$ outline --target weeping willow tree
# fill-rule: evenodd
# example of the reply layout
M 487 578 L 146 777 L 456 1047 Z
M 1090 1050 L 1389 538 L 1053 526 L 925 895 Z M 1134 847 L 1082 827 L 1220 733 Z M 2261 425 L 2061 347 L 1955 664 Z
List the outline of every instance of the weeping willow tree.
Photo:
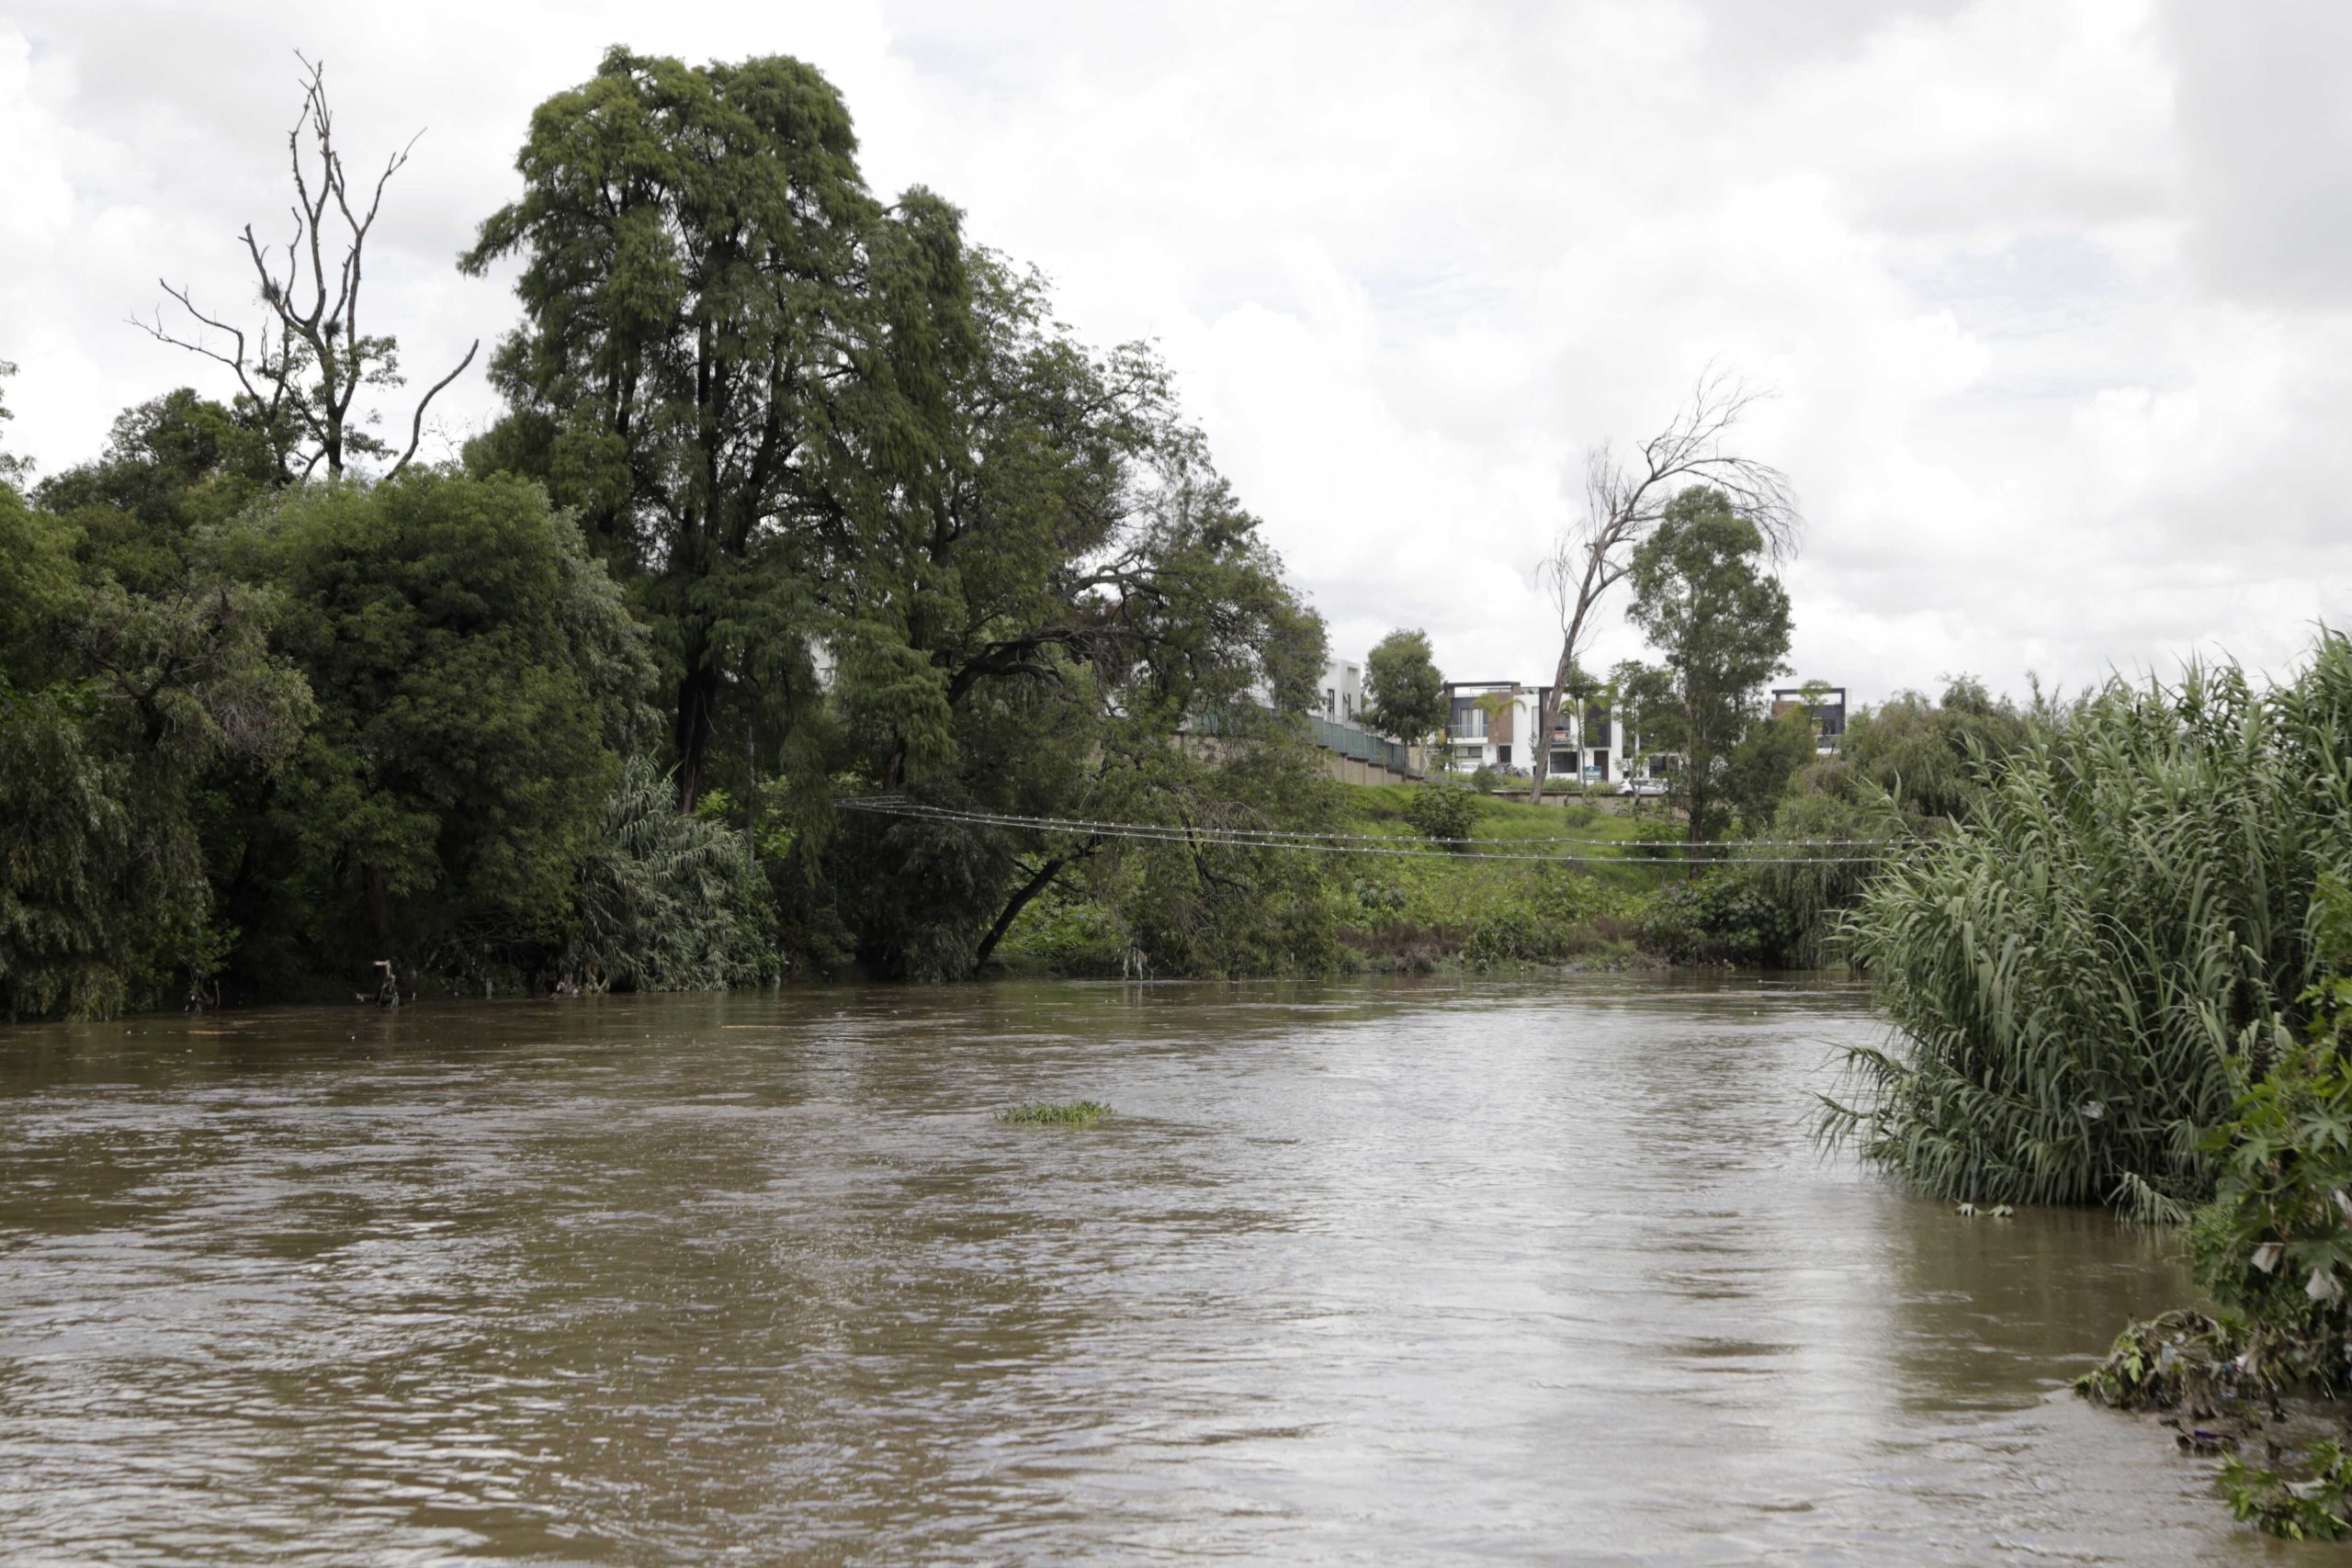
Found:
M 1776 962 L 1792 968 L 1818 968 L 1852 957 L 1839 941 L 1841 922 L 1883 863 L 1872 857 L 1874 843 L 1902 844 L 1942 829 L 1940 822 L 1924 822 L 1906 814 L 1888 793 L 1863 780 L 1847 796 L 1822 792 L 1793 793 L 1781 803 L 1770 824 L 1770 840 L 1752 849 L 1735 847 L 1731 857 L 1739 875 L 1781 912 L 1789 936 L 1785 949 L 1775 955 Z
M 2324 874 L 2352 871 L 2352 647 L 2325 632 L 2309 665 L 2288 683 L 2258 688 L 2235 666 L 2192 670 L 2177 684 L 2113 685 L 2012 755 L 1958 831 L 1873 878 L 1843 932 L 1853 954 L 1873 976 L 1894 1030 L 1888 1045 L 1852 1053 L 1848 1097 L 1826 1106 L 1825 1130 L 1938 1196 L 1983 1201 L 2112 1202 L 2141 1217 L 2176 1217 L 2211 1191 L 2213 1174 L 2201 1137 L 2289 1045 L 2319 967 L 2313 894 Z
M 577 918 L 560 965 L 564 982 L 587 991 L 718 989 L 769 977 L 773 968 L 772 919 L 764 883 L 748 860 L 743 834 L 675 809 L 673 781 L 650 761 L 639 756 L 625 762 L 618 784 L 606 801 L 601 829 L 581 866 Z

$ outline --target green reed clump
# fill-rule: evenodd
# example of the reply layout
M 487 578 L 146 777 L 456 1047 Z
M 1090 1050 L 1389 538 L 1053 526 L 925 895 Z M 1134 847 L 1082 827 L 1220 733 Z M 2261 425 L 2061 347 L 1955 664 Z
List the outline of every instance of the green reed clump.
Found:
M 1088 1100 L 1063 1103 L 1025 1103 L 997 1111 L 997 1120 L 1010 1123 L 1084 1126 L 1096 1124 L 1112 1114 L 1111 1107 L 1101 1102 Z
M 2177 684 L 2112 685 L 2007 759 L 1957 833 L 1892 863 L 1871 885 L 1842 932 L 1850 953 L 1874 977 L 1895 1032 L 1888 1045 L 1851 1052 L 1849 1097 L 1827 1103 L 1823 1130 L 1939 1196 L 1984 1202 L 2114 1202 L 2142 1217 L 2175 1219 L 2213 1192 L 2216 1157 L 2203 1136 L 2291 1046 L 2319 968 L 2313 893 L 2324 874 L 2352 870 L 2352 653 L 2342 636 L 2324 632 L 2311 663 L 2288 683 L 2257 689 L 2236 666 L 2192 670 Z

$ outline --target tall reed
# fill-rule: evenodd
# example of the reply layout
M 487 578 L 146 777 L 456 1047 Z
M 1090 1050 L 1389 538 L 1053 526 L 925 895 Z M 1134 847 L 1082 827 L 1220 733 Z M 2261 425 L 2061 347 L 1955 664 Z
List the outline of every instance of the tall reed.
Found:
M 2213 1175 L 2199 1138 L 2279 1053 L 2301 1021 L 2297 998 L 2317 974 L 2313 892 L 2322 873 L 2352 871 L 2352 651 L 2342 636 L 2324 631 L 2310 661 L 2290 682 L 2260 688 L 2234 665 L 2191 669 L 2178 683 L 2113 684 L 2003 763 L 1961 830 L 1880 873 L 1843 928 L 1848 952 L 1871 973 L 1894 1029 L 1886 1045 L 1851 1052 L 1846 1098 L 1826 1102 L 1824 1130 L 1938 1196 L 1978 1201 L 2111 1202 L 2142 1218 L 2174 1218 L 2211 1192 Z

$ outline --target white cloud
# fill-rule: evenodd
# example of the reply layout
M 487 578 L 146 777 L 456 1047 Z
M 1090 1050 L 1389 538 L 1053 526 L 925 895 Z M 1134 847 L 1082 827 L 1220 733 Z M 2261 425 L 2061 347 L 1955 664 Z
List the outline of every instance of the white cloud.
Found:
M 203 373 L 120 324 L 167 273 L 231 305 L 247 296 L 232 236 L 275 210 L 296 47 L 326 59 L 350 143 L 381 149 L 431 127 L 391 199 L 371 297 L 420 375 L 512 318 L 502 285 L 457 277 L 450 261 L 503 197 L 531 106 L 587 74 L 608 41 L 697 59 L 783 50 L 818 63 L 851 101 L 877 189 L 923 182 L 967 208 L 971 233 L 1053 275 L 1065 316 L 1096 339 L 1158 338 L 1223 464 L 1349 649 L 1399 624 L 1425 625 L 1457 674 L 1541 676 L 1555 653 L 1532 567 L 1574 504 L 1586 446 L 1645 434 L 1705 362 L 1720 359 L 1778 388 L 1747 439 L 1794 476 L 1811 517 L 1805 552 L 1792 568 L 1800 670 L 1874 694 L 1966 670 L 2015 689 L 2029 667 L 2066 684 L 2222 647 L 2278 668 L 2352 590 L 2352 544 L 2336 520 L 2352 470 L 2335 436 L 2352 411 L 2336 258 L 2346 52 L 2275 19 L 2260 30 L 2148 0 L 1818 0 L 1761 11 L 1742 0 L 1460 6 L 1212 4 L 1161 10 L 1090 6 L 421 6 L 375 12 L 271 3 L 92 7 L 36 0 L 0 36 L 0 349 L 23 366 L 12 438 L 51 469 L 91 452 L 116 408 Z M 447 400 L 453 433 L 492 411 L 478 376 Z M 2272 98 L 2301 105 L 2282 134 Z M 1613 626 L 1599 657 L 1633 651 Z

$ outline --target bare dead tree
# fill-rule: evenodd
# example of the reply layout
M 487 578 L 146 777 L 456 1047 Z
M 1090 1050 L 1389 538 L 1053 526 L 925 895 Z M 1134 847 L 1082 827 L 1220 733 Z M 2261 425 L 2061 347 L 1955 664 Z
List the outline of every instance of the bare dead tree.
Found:
M 1533 770 L 1534 797 L 1540 803 L 1563 695 L 1584 685 L 1577 660 L 1600 604 L 1630 569 L 1634 551 L 1651 535 L 1676 494 L 1700 485 L 1718 490 L 1758 527 L 1775 561 L 1793 551 L 1803 522 L 1792 483 L 1781 469 L 1726 450 L 1725 442 L 1739 421 L 1770 393 L 1712 364 L 1702 372 L 1686 401 L 1666 427 L 1628 456 L 1604 443 L 1587 458 L 1585 513 L 1577 523 L 1562 530 L 1540 570 L 1558 613 L 1563 645 L 1554 679 L 1540 704 Z
M 401 387 L 396 337 L 360 332 L 360 301 L 364 253 L 390 179 L 406 164 L 417 138 L 390 156 L 358 208 L 334 139 L 334 118 L 323 84 L 323 66 L 299 56 L 305 72 L 302 108 L 287 140 L 296 199 L 291 207 L 292 234 L 281 252 L 260 242 L 249 223 L 241 235 L 266 313 L 253 333 L 198 309 L 187 289 L 159 279 L 160 287 L 198 327 L 189 337 L 169 331 L 159 309 L 152 321 L 132 321 L 157 340 L 225 365 L 236 378 L 244 412 L 269 435 L 283 480 L 307 478 L 323 464 L 330 478 L 341 478 L 351 459 L 390 457 L 393 448 L 371 431 L 377 416 L 353 412 L 361 387 Z M 479 350 L 478 338 L 457 367 L 432 386 L 413 406 L 408 444 L 387 472 L 397 475 L 415 457 L 428 404 L 469 366 Z

